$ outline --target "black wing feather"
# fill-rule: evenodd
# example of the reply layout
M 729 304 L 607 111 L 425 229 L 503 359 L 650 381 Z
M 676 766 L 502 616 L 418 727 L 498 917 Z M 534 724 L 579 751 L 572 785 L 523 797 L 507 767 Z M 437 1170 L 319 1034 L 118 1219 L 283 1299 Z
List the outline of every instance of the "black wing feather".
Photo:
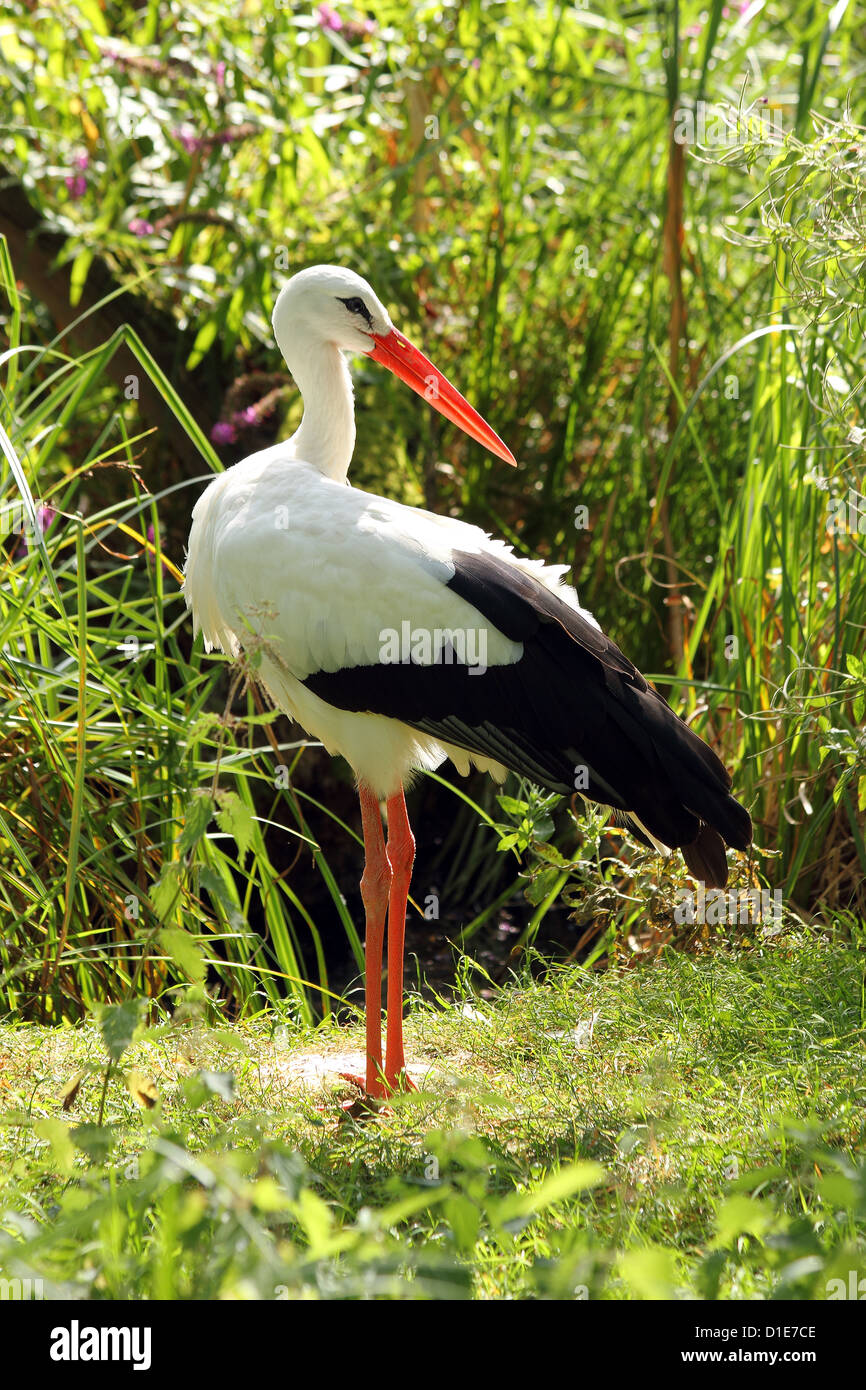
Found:
M 714 886 L 724 886 L 726 875 L 724 843 L 745 850 L 752 839 L 749 814 L 730 794 L 731 779 L 718 757 L 673 711 L 610 639 L 538 581 L 498 556 L 454 552 L 455 573 L 448 585 L 509 639 L 523 644 L 523 656 L 515 664 L 486 667 L 483 673 L 461 664 L 363 666 L 309 675 L 304 685 L 336 708 L 389 715 L 433 737 L 500 762 L 549 789 L 568 794 L 575 789 L 578 768 L 587 769 L 586 796 L 635 816 L 652 836 L 668 846 L 683 849 L 690 871 Z

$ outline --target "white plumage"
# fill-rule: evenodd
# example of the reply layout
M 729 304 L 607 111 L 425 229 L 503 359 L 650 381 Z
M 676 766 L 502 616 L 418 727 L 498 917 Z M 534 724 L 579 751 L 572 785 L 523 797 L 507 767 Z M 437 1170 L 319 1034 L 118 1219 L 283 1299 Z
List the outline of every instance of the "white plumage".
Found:
M 186 571 L 186 598 L 208 650 L 215 646 L 233 656 L 254 637 L 262 654 L 260 675 L 274 702 L 289 713 L 332 754 L 342 755 L 382 800 L 395 793 L 418 769 L 435 768 L 448 756 L 465 776 L 471 761 L 503 780 L 503 765 L 424 736 L 394 718 L 335 709 L 300 684 L 312 673 L 379 663 L 386 632 L 401 632 L 404 623 L 431 634 L 429 665 L 441 657 L 434 634 L 457 630 L 483 636 L 487 665 L 508 665 L 523 656 L 523 644 L 509 640 L 468 602 L 446 586 L 454 574 L 453 552 L 494 555 L 534 578 L 579 612 L 575 591 L 563 581 L 565 568 L 515 556 L 508 546 L 467 523 L 403 505 L 342 484 L 294 456 L 295 439 L 248 457 L 213 481 L 195 506 Z M 418 643 L 415 659 L 423 663 L 426 654 Z

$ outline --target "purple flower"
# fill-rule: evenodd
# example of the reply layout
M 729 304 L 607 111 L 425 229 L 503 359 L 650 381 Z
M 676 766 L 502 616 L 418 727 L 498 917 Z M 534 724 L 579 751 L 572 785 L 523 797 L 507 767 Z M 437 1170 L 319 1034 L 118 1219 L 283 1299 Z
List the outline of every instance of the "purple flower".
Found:
M 74 167 L 80 171 L 84 171 L 89 167 L 90 157 L 87 152 L 81 152 L 74 157 L 73 162 Z
M 223 61 L 219 61 L 214 68 L 216 83 L 218 89 L 223 89 L 225 82 L 226 63 Z
M 65 176 L 65 184 L 70 195 L 74 201 L 83 197 L 87 188 L 87 181 L 83 174 Z
M 343 27 L 343 23 L 342 19 L 336 11 L 328 4 L 324 3 L 318 5 L 316 12 L 320 27 L 334 31 L 340 31 Z
M 218 421 L 211 430 L 210 435 L 211 441 L 219 446 L 223 446 L 234 442 L 236 438 L 236 430 L 234 425 L 227 421 Z
M 244 428 L 260 424 L 257 408 L 251 405 L 247 407 L 243 410 L 234 414 L 232 418 L 232 425 Z
M 56 509 L 44 504 L 38 504 L 35 509 L 36 522 L 43 535 L 49 530 L 57 514 Z M 27 536 L 31 529 L 28 523 L 22 531 L 20 542 L 15 552 L 18 557 L 29 553 Z
M 193 127 L 188 124 L 175 129 L 174 134 L 178 139 L 187 153 L 195 153 L 201 146 L 202 142 L 195 134 Z
M 153 224 L 147 220 L 142 218 L 134 218 L 129 223 L 128 230 L 133 234 L 140 237 L 152 234 L 155 230 Z

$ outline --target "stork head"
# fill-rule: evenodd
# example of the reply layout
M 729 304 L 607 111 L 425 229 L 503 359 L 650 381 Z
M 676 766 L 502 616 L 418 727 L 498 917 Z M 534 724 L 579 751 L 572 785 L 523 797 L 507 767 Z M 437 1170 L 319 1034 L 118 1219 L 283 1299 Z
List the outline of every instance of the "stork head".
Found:
M 273 313 L 274 334 L 278 344 L 287 356 L 284 346 L 298 341 L 330 343 L 348 352 L 369 354 L 373 346 L 373 334 L 387 335 L 393 328 L 389 315 L 366 280 L 353 271 L 332 265 L 317 265 L 301 271 L 294 275 L 279 293 Z
M 517 462 L 500 438 L 429 359 L 395 328 L 387 311 L 365 279 L 350 269 L 328 265 L 313 266 L 294 275 L 279 293 L 273 313 L 274 338 L 289 364 L 304 347 L 315 343 L 332 345 L 346 352 L 364 354 L 387 367 L 442 414 L 488 450 L 511 465 Z

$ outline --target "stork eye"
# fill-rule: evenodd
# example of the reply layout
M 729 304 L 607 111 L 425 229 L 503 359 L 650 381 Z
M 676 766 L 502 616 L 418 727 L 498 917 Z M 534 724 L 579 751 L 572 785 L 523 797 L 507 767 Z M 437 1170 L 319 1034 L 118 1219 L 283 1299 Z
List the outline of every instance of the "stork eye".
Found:
M 361 316 L 370 327 L 372 324 L 372 317 L 363 299 L 359 297 L 354 297 L 344 298 L 337 296 L 346 307 L 350 313 L 357 314 Z

